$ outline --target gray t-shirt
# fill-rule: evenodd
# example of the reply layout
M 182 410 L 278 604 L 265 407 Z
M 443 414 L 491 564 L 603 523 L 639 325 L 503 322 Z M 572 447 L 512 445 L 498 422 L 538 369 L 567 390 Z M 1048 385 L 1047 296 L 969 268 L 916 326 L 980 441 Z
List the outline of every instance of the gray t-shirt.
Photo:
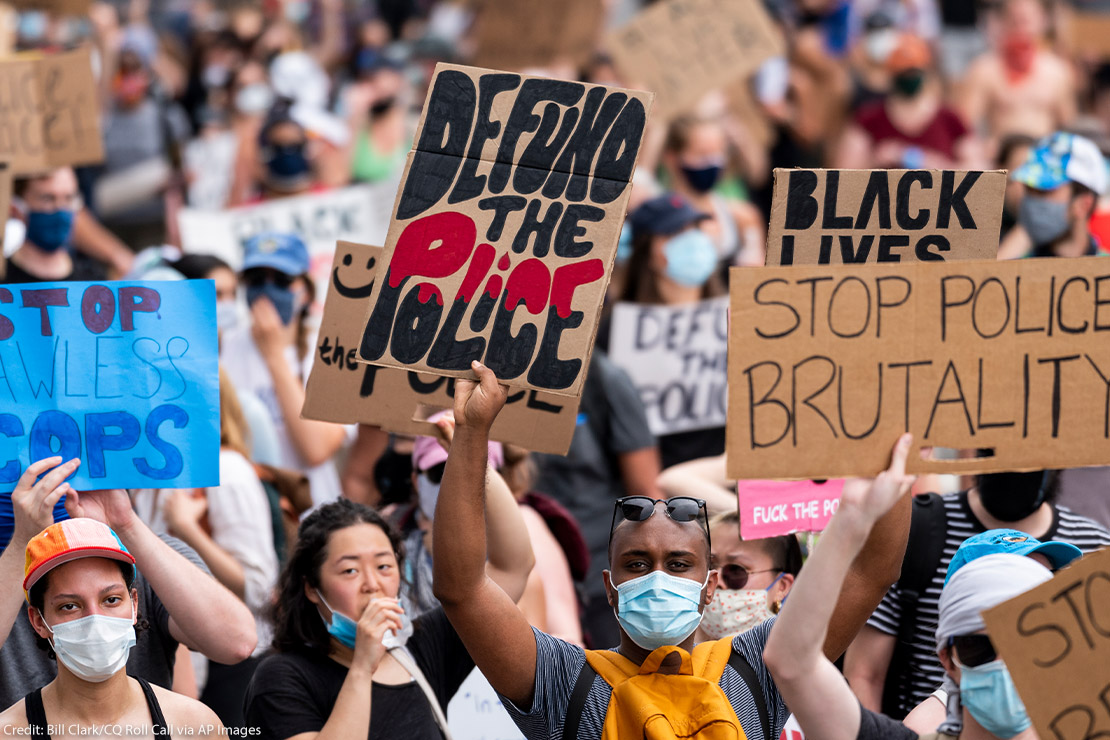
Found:
M 169 689 L 172 683 L 175 654 L 178 644 L 169 631 L 170 614 L 140 572 L 135 583 L 138 594 L 138 614 L 140 621 L 146 620 L 148 627 L 139 632 L 136 645 L 132 648 L 127 665 L 127 674 L 144 678 L 151 683 Z M 7 708 L 21 700 L 28 693 L 47 684 L 55 678 L 57 673 L 56 660 L 48 657 L 47 651 L 37 645 L 37 635 L 31 627 L 24 604 L 7 639 L 0 651 L 0 707 Z M 196 552 L 182 541 L 167 535 L 160 535 L 161 539 L 211 578 L 211 573 Z
M 534 629 L 537 652 L 534 696 L 531 708 L 518 708 L 507 698 L 501 697 L 504 706 L 523 735 L 530 740 L 561 740 L 571 694 L 586 660 L 583 649 Z M 760 625 L 735 637 L 732 648 L 742 655 L 753 668 L 762 690 L 760 697 L 754 697 L 742 677 L 730 666 L 726 667 L 719 684 L 732 705 L 748 740 L 775 740 L 779 738 L 790 714 L 762 659 L 763 647 L 776 618 L 771 618 Z M 577 735 L 579 740 L 600 740 L 612 689 L 599 675 L 594 680 L 583 707 Z M 765 739 L 759 716 L 757 701 L 766 706 L 773 737 Z

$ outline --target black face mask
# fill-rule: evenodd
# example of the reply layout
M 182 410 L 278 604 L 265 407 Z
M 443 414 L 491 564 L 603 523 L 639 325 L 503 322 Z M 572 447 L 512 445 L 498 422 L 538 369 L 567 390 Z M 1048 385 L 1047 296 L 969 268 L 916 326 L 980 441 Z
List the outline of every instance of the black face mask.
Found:
M 925 74 L 924 70 L 916 69 L 910 69 L 895 75 L 892 81 L 892 91 L 897 95 L 907 98 L 911 98 L 916 97 L 923 87 L 925 80 Z
M 1044 503 L 1048 500 L 1055 484 L 1056 471 L 1035 471 L 1022 473 L 1010 472 L 979 475 L 978 489 L 982 505 L 991 516 L 1003 522 L 1016 522 L 1033 514 Z
M 396 103 L 396 96 L 391 96 L 375 102 L 370 106 L 369 112 L 372 117 L 381 115 L 393 108 Z

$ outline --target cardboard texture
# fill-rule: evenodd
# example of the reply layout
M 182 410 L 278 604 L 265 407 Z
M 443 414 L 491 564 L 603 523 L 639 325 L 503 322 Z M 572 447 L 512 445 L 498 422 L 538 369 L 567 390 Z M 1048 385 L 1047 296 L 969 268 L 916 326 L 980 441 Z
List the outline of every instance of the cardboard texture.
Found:
M 873 170 L 813 170 L 776 168 L 767 246 L 766 265 L 969 260 L 995 258 L 998 246 L 1006 175 L 1005 171 Z
M 894 441 L 904 431 L 913 432 L 915 447 L 932 446 L 963 450 L 994 449 L 994 456 L 957 460 L 924 460 L 911 451 L 909 472 L 970 473 L 1110 464 L 1110 341 L 1110 260 L 1091 258 L 1009 261 L 925 262 L 902 265 L 839 265 L 732 270 L 729 376 L 728 468 L 730 477 L 815 479 L 875 475 L 887 466 Z
M 541 67 L 555 63 L 571 63 L 576 69 L 588 62 L 597 48 L 600 30 L 606 23 L 601 0 L 562 0 L 558 3 L 547 0 L 480 0 L 474 26 L 475 52 L 472 62 L 475 66 L 496 69 L 520 70 L 530 67 Z
M 983 613 L 989 637 L 1005 664 L 1039 736 L 1048 740 L 1085 740 L 1110 735 L 1110 556 L 1110 549 L 1103 549 L 1086 556 L 1060 571 L 1049 581 Z
M 652 94 L 600 86 L 441 64 L 436 69 L 394 208 L 383 259 L 387 272 L 375 283 L 358 355 L 365 362 L 458 377 L 471 377 L 471 361 L 480 360 L 506 384 L 576 397 L 580 395 L 611 270 Z
M 737 486 L 741 538 L 745 540 L 761 539 L 799 532 L 819 532 L 823 530 L 837 510 L 844 479 L 818 481 L 740 480 Z
M 728 296 L 678 306 L 648 305 L 618 302 L 612 309 L 609 354 L 613 363 L 627 372 L 643 402 L 651 431 L 655 436 L 724 426 L 726 421 L 728 313 Z
M 355 362 L 355 349 L 361 336 L 365 306 L 383 248 L 339 241 L 336 248 L 312 370 L 308 382 L 302 415 L 309 418 L 340 423 L 367 423 L 398 433 L 435 435 L 435 425 L 414 418 L 426 418 L 432 409 L 453 408 L 454 379 L 414 373 Z M 516 444 L 532 451 L 565 454 L 569 448 L 576 426 L 578 400 L 527 390 L 510 393 L 508 402 L 491 430 L 492 439 Z
M 11 202 L 13 179 L 9 163 L 0 160 L 0 245 L 4 244 L 5 230 L 6 224 L 9 218 Z M 6 258 L 0 249 L 0 278 L 6 274 Z
M 288 231 L 300 235 L 305 242 L 310 256 L 310 273 L 316 285 L 318 298 L 326 294 L 337 239 L 380 244 L 385 239 L 397 183 L 395 179 L 379 183 L 353 186 L 324 192 L 286 198 L 218 211 L 209 211 L 190 208 L 179 209 L 178 221 L 183 249 L 191 253 L 215 254 L 237 269 L 242 264 L 244 244 L 249 237 L 264 231 Z
M 9 161 L 15 176 L 34 174 L 67 165 L 98 164 L 104 157 L 99 122 L 99 114 L 89 48 L 85 48 L 46 56 L 31 55 L 19 56 L 0 61 L 0 90 L 4 91 L 0 121 L 0 156 Z
M 1110 13 L 1097 12 L 1074 12 L 1069 15 L 1062 31 L 1062 37 L 1068 49 L 1077 55 L 1102 60 L 1110 58 Z
M 665 119 L 691 108 L 707 92 L 747 78 L 768 58 L 782 54 L 785 48 L 782 36 L 759 0 L 667 0 L 653 5 L 638 14 L 627 24 L 611 33 L 605 43 L 615 62 L 628 79 L 657 94 L 656 116 Z
M 85 15 L 89 12 L 91 5 L 91 0 L 4 0 L 5 3 L 19 10 L 41 10 L 62 15 Z

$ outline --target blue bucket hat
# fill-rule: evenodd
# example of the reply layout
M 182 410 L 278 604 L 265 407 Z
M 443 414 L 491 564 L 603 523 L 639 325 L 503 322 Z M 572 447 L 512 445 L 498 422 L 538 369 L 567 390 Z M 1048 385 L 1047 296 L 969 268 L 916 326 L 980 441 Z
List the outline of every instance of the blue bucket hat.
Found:
M 1013 180 L 1039 190 L 1053 190 L 1071 182 L 1081 185 L 1101 196 L 1107 189 L 1108 174 L 1106 161 L 1096 144 L 1087 138 L 1074 134 L 1057 132 L 1039 141 L 1026 160 L 1012 175 Z
M 262 267 L 271 268 L 290 276 L 298 276 L 308 272 L 310 263 L 307 247 L 301 238 L 294 233 L 264 232 L 251 237 L 246 242 L 242 270 Z
M 956 571 L 968 563 L 986 555 L 1002 553 L 1025 556 L 1035 553 L 1040 553 L 1047 557 L 1054 569 L 1062 568 L 1083 555 L 1082 551 L 1072 544 L 1056 541 L 1043 542 L 1021 531 L 1010 529 L 993 529 L 969 537 L 960 546 L 951 560 L 945 579 L 946 584 Z

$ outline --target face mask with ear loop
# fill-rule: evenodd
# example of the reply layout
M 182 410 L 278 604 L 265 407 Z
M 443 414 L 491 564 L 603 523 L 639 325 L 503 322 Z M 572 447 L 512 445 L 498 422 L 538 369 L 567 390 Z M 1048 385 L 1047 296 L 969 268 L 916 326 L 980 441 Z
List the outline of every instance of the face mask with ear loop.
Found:
M 125 667 L 131 649 L 136 643 L 134 624 L 136 612 L 134 605 L 131 619 L 112 617 L 104 615 L 93 615 L 55 625 L 51 628 L 40 611 L 43 623 L 51 634 L 50 644 L 63 665 L 78 678 L 95 683 L 103 682 Z

